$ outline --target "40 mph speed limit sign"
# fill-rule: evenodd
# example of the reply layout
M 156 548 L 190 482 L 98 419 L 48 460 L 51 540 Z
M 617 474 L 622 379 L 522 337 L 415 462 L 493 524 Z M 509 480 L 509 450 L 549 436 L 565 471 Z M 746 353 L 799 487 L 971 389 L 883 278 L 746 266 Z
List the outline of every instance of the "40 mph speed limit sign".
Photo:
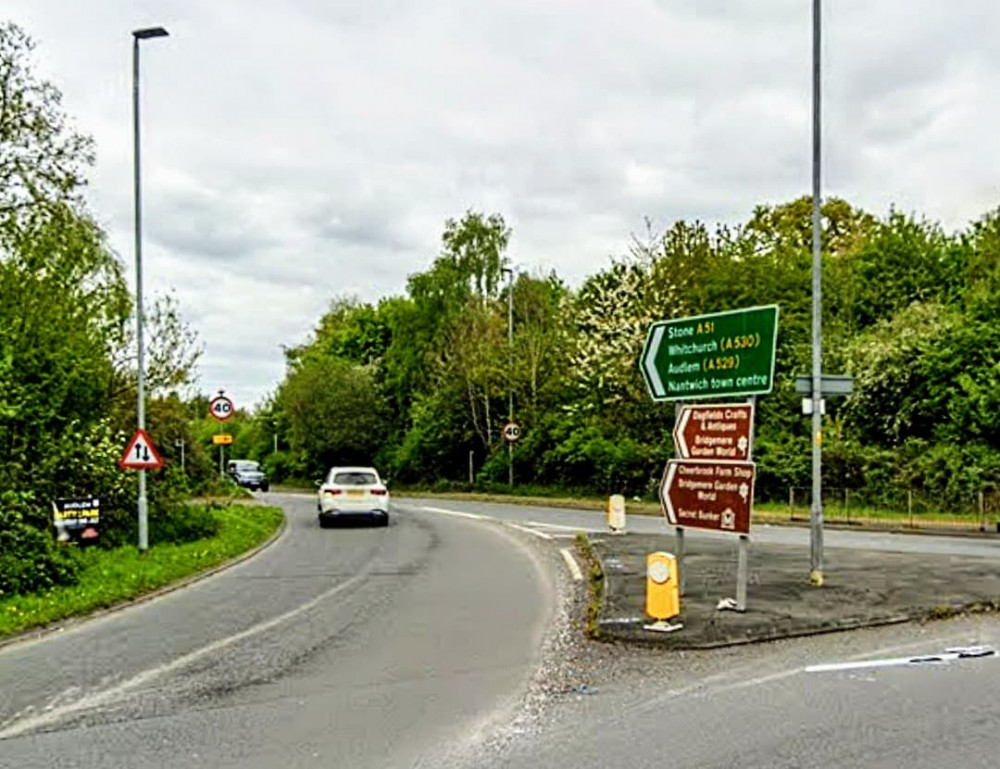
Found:
M 508 443 L 513 443 L 518 441 L 521 436 L 521 428 L 516 422 L 509 422 L 504 426 L 502 431 L 503 437 Z
M 219 421 L 225 421 L 229 419 L 233 416 L 235 409 L 233 402 L 227 397 L 221 394 L 210 401 L 209 405 L 210 415 Z

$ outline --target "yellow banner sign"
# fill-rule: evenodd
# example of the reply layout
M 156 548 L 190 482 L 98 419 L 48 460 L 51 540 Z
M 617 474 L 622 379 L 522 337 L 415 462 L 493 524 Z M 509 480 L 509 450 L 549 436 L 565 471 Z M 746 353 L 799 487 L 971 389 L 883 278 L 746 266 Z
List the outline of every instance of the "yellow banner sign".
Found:
M 228 445 L 233 443 L 233 436 L 230 434 L 226 434 L 216 434 L 212 436 L 213 444 L 220 445 Z

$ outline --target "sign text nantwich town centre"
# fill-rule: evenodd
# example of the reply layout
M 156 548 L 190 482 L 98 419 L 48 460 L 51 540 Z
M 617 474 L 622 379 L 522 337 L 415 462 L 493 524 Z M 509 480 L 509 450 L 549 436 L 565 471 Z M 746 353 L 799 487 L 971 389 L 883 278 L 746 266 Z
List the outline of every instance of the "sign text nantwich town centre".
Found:
M 671 400 L 763 394 L 771 392 L 773 383 L 778 307 L 770 305 L 658 322 L 651 327 L 640 359 L 640 367 L 653 400 Z

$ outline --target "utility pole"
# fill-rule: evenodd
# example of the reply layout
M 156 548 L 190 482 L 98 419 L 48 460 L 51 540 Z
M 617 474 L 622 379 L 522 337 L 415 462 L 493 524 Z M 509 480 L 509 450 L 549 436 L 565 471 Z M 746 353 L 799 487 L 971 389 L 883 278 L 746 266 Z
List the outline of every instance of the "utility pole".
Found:
M 821 239 L 821 83 L 821 0 L 813 0 L 812 127 L 813 131 L 812 154 L 812 403 L 811 443 L 812 447 L 812 493 L 810 523 L 810 580 L 814 586 L 823 586 L 823 515 L 822 492 L 822 359 L 821 292 L 822 288 Z
M 142 272 L 141 179 L 140 144 L 139 41 L 168 35 L 167 31 L 161 27 L 133 30 L 133 128 L 134 152 L 134 222 L 136 285 L 137 385 L 137 420 L 139 429 L 145 431 L 145 370 L 143 290 Z M 140 469 L 138 480 L 138 544 L 140 552 L 148 550 L 148 505 L 146 487 L 146 469 Z
M 514 422 L 513 368 L 513 270 L 509 268 L 503 268 L 503 272 L 507 272 L 508 280 L 508 364 L 507 370 L 508 376 L 508 422 Z M 514 441 L 508 441 L 508 454 L 509 486 L 512 490 L 514 483 L 514 472 L 513 465 Z

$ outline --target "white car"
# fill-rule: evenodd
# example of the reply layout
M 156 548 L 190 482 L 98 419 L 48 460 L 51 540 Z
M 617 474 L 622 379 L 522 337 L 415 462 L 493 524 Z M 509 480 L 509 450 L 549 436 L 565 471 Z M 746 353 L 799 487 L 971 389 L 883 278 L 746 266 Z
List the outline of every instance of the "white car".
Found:
M 340 521 L 347 522 L 365 520 L 387 527 L 389 519 L 389 492 L 374 467 L 333 467 L 319 487 L 317 504 L 319 513 L 319 522 L 321 527 Z

